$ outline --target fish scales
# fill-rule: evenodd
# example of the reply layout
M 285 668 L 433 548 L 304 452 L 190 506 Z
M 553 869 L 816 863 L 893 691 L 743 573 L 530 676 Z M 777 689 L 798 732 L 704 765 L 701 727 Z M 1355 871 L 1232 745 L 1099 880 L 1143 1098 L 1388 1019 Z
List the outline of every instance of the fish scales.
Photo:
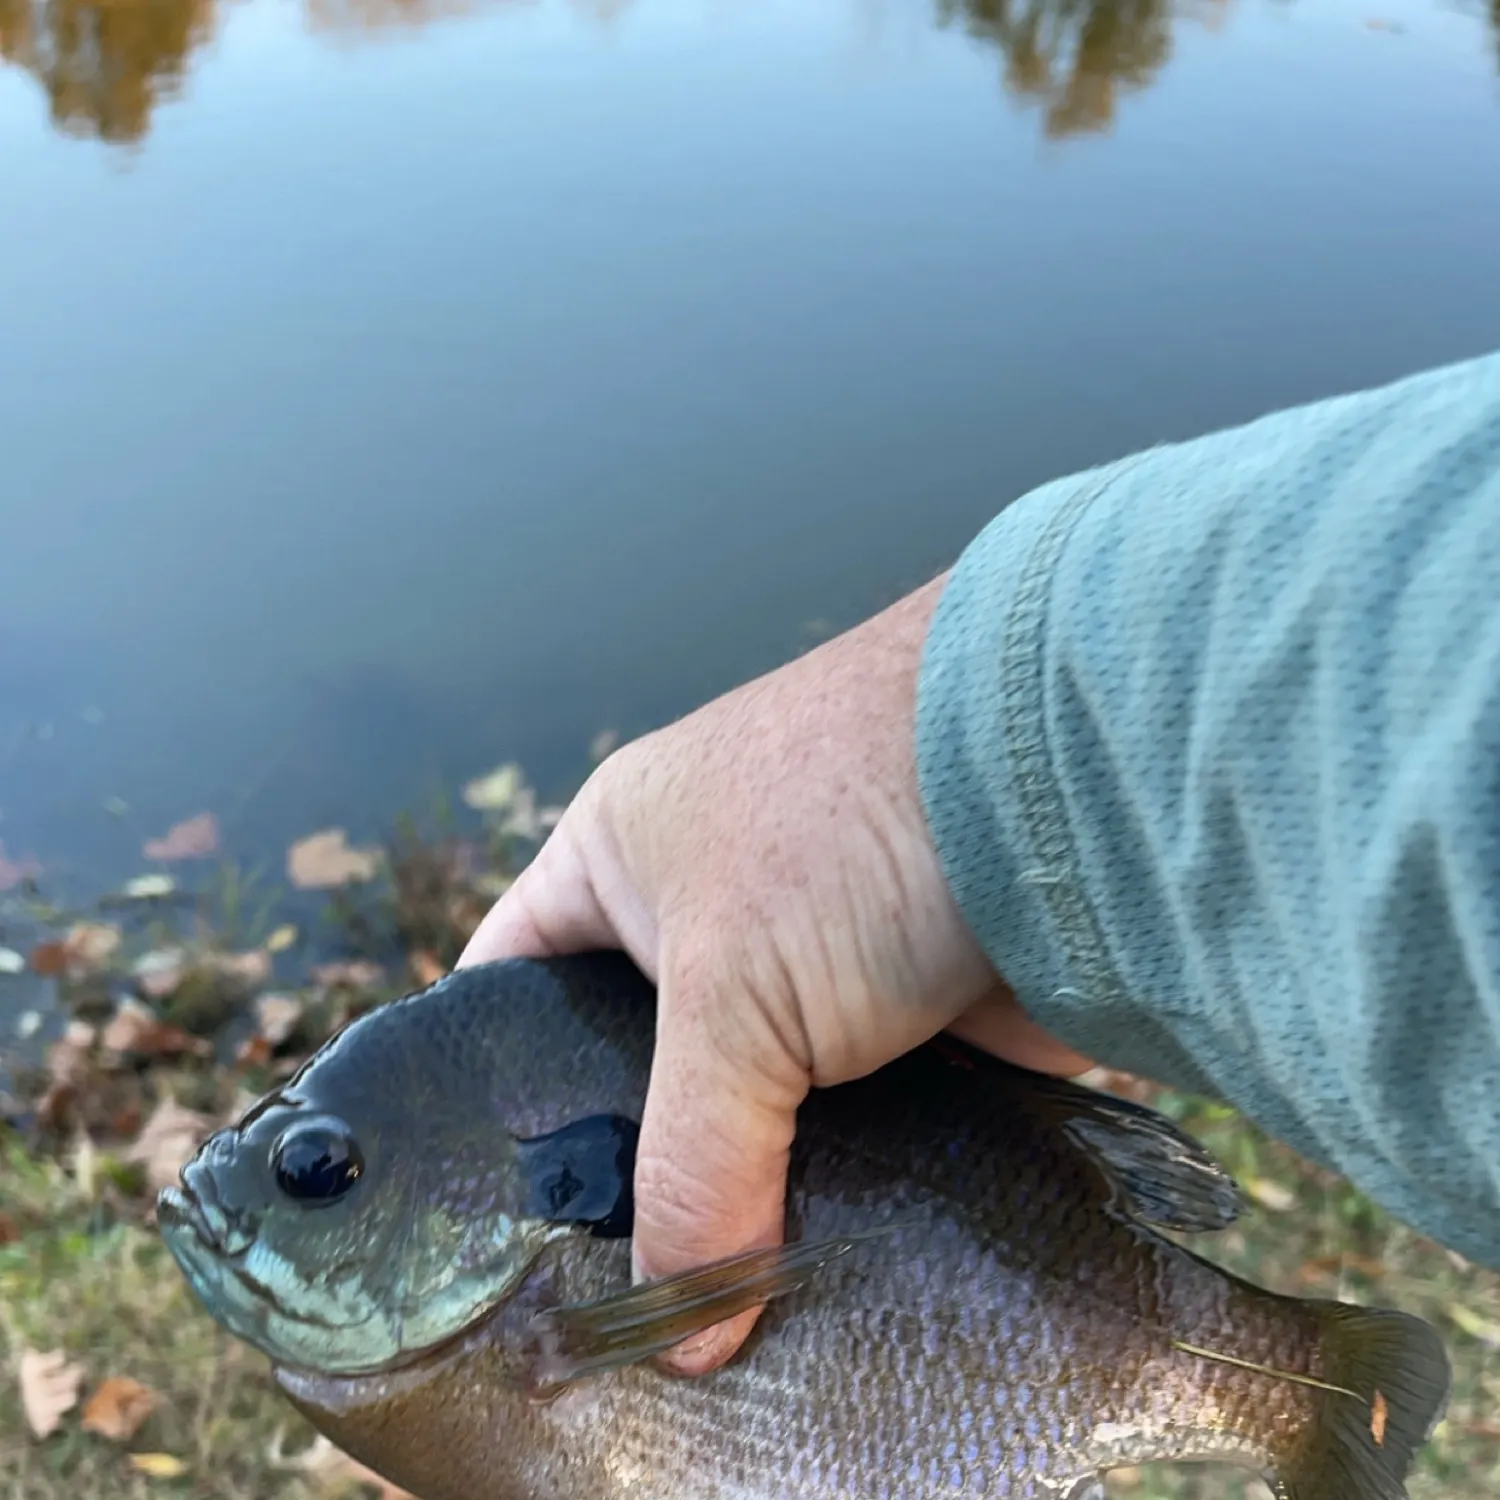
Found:
M 1349 1330 L 1321 1303 L 1277 1296 L 1225 1274 L 1142 1221 L 1139 1208 L 1182 1194 L 1185 1222 L 1229 1222 L 1214 1166 L 1160 1118 L 1049 1082 L 957 1047 L 923 1048 L 863 1080 L 813 1092 L 801 1111 L 789 1176 L 787 1239 L 814 1244 L 868 1235 L 768 1304 L 743 1352 L 725 1368 L 695 1380 L 673 1379 L 642 1361 L 547 1388 L 533 1378 L 536 1312 L 619 1297 L 630 1282 L 628 1242 L 526 1217 L 513 1146 L 609 1116 L 639 1121 L 651 1064 L 654 994 L 631 966 L 611 956 L 474 968 L 358 1021 L 226 1137 L 211 1186 L 204 1167 L 184 1174 L 216 1206 L 228 1201 L 281 1268 L 282 1290 L 258 1305 L 217 1263 L 182 1218 L 220 1210 L 164 1199 L 167 1238 L 210 1310 L 273 1357 L 283 1390 L 335 1442 L 427 1500 L 1074 1500 L 1107 1468 L 1157 1459 L 1227 1458 L 1273 1474 L 1290 1500 L 1391 1500 L 1447 1389 L 1442 1349 L 1414 1319 Z M 397 1305 L 421 1307 L 424 1247 L 448 1236 L 463 1267 L 532 1234 L 492 1296 L 428 1347 L 401 1347 L 406 1321 L 389 1318 L 393 1369 L 339 1370 L 333 1356 Z M 311 1213 L 276 1202 L 261 1160 L 270 1127 L 309 1114 L 345 1121 L 364 1153 L 367 1173 L 342 1202 Z M 1409 1405 L 1385 1452 L 1346 1454 L 1374 1388 L 1336 1394 L 1302 1382 L 1365 1380 L 1368 1365 Z M 342 1304 L 373 1309 L 357 1336 L 318 1325 L 337 1298 L 318 1268 L 359 1262 L 361 1245 L 374 1246 Z M 1376 1335 L 1400 1346 L 1372 1364 L 1357 1353 Z M 570 1157 L 565 1177 L 589 1179 L 596 1156 Z

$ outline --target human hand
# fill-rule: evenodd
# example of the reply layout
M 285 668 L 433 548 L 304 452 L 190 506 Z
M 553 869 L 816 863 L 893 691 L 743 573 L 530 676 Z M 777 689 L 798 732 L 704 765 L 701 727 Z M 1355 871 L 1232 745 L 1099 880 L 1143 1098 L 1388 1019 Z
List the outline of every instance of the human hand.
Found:
M 969 932 L 947 888 L 920 804 L 914 756 L 915 698 L 922 646 L 944 580 L 939 578 L 867 622 L 663 729 L 626 745 L 597 768 L 530 865 L 484 919 L 459 964 L 605 948 L 623 948 L 659 986 L 659 1032 L 637 1156 L 634 1249 L 637 1276 L 664 1275 L 782 1239 L 788 1155 L 798 1107 L 811 1086 L 845 1081 L 872 1071 L 945 1028 L 1019 1065 L 1064 1074 L 1083 1072 L 1090 1062 L 1046 1035 L 1025 1016 Z M 680 1345 L 662 1361 L 679 1374 L 701 1373 L 729 1359 L 754 1324 L 754 1310 Z

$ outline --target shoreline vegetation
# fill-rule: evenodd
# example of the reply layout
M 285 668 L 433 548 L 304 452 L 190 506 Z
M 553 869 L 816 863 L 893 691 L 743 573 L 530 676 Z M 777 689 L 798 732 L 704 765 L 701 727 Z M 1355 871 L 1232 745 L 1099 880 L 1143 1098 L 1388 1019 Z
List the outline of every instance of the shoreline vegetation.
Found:
M 289 849 L 282 889 L 262 890 L 222 858 L 212 815 L 190 817 L 142 849 L 157 868 L 84 912 L 49 906 L 43 872 L 26 870 L 0 904 L 0 987 L 27 973 L 51 979 L 64 1027 L 37 1064 L 21 1065 L 0 1038 L 0 1193 L 0 1495 L 9 1500 L 338 1500 L 402 1498 L 319 1439 L 273 1389 L 264 1359 L 219 1330 L 195 1302 L 152 1226 L 151 1202 L 202 1138 L 286 1075 L 349 1018 L 447 973 L 476 924 L 543 837 L 557 810 L 542 808 L 518 767 L 508 764 L 462 788 L 467 815 L 450 808 L 399 823 L 382 847 L 352 847 L 340 829 L 319 830 Z M 1312 1167 L 1223 1106 L 1101 1070 L 1085 1081 L 1154 1104 L 1203 1140 L 1246 1187 L 1252 1209 L 1222 1234 L 1183 1237 L 1198 1252 L 1276 1291 L 1395 1306 L 1431 1319 L 1447 1341 L 1456 1373 L 1450 1407 L 1409 1484 L 1413 1500 L 1477 1500 L 1500 1493 L 1500 1279 L 1399 1225 L 1336 1175 Z M 1267 1500 L 1261 1481 L 1217 1466 L 1162 1465 L 1110 1475 L 1111 1500 Z M 21 1034 L 43 1024 L 28 1014 Z

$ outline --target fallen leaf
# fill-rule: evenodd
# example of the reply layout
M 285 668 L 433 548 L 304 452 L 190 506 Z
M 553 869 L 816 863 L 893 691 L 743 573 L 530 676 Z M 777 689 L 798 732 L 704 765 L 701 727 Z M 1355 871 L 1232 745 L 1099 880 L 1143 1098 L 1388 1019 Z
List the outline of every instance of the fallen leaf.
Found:
M 0 1247 L 17 1242 L 20 1238 L 20 1232 L 13 1219 L 6 1213 L 0 1210 Z
M 127 1377 L 116 1376 L 104 1380 L 87 1402 L 81 1415 L 81 1424 L 85 1430 L 117 1442 L 126 1442 L 134 1436 L 154 1409 L 157 1401 L 155 1393 L 139 1382 Z
M 409 956 L 410 967 L 419 985 L 425 988 L 437 983 L 448 974 L 448 970 L 436 956 L 426 949 L 416 949 Z
M 273 1055 L 273 1047 L 266 1037 L 257 1034 L 243 1040 L 236 1049 L 235 1058 L 237 1066 L 244 1068 L 264 1067 L 269 1063 Z
M 79 922 L 71 927 L 63 940 L 69 970 L 77 976 L 104 968 L 120 947 L 123 935 L 119 927 L 113 923 Z
M 70 1363 L 62 1350 L 40 1352 L 25 1348 L 20 1358 L 19 1381 L 23 1409 L 28 1424 L 36 1438 L 45 1439 L 61 1426 L 62 1418 L 76 1405 L 84 1376 L 83 1366 Z
M 235 953 L 209 953 L 203 959 L 203 965 L 224 977 L 240 982 L 253 989 L 267 982 L 272 974 L 272 958 L 265 949 L 254 949 L 245 952 Z
M 182 1028 L 162 1021 L 150 1008 L 134 1000 L 125 1000 L 100 1032 L 100 1043 L 108 1052 L 148 1056 L 172 1056 L 186 1053 L 206 1057 L 212 1055 L 212 1045 L 206 1040 L 196 1037 Z
M 1337 1278 L 1351 1272 L 1374 1281 L 1384 1276 L 1389 1268 L 1379 1259 L 1350 1252 L 1335 1252 L 1310 1258 L 1298 1270 L 1299 1279 L 1306 1282 L 1329 1278 Z
M 327 1438 L 319 1436 L 307 1450 L 294 1458 L 284 1458 L 282 1450 L 284 1434 L 278 1433 L 273 1443 L 270 1458 L 273 1466 L 302 1472 L 320 1489 L 331 1492 L 340 1492 L 361 1484 L 374 1487 L 381 1500 L 417 1500 L 411 1494 L 335 1447 Z
M 61 1127 L 73 1102 L 96 1076 L 91 1055 L 97 1035 L 96 1028 L 77 1020 L 69 1023 L 63 1035 L 47 1049 L 46 1062 L 49 1085 L 36 1106 L 37 1121 L 44 1130 L 55 1130 Z
M 161 1452 L 129 1453 L 128 1458 L 132 1467 L 152 1478 L 170 1479 L 180 1477 L 187 1473 L 187 1464 L 176 1456 Z
M 31 951 L 28 962 L 32 970 L 43 977 L 57 977 L 66 973 L 68 966 L 68 955 L 65 943 L 59 940 L 49 940 L 36 945 Z
M 0 891 L 10 890 L 41 875 L 41 867 L 35 860 L 28 857 L 14 860 L 7 857 L 3 841 L 0 841 Z
M 163 874 L 148 874 L 135 877 L 125 883 L 121 890 L 120 894 L 124 899 L 132 901 L 148 901 L 162 899 L 175 893 L 178 885 L 173 877 Z
M 24 972 L 27 966 L 27 958 L 20 953 L 10 948 L 0 947 L 0 974 L 19 974 Z
M 145 1165 L 148 1183 L 153 1193 L 177 1183 L 179 1170 L 217 1126 L 217 1122 L 209 1116 L 185 1108 L 169 1097 L 161 1102 L 143 1127 L 140 1137 L 124 1154 L 124 1161 Z
M 325 988 L 335 988 L 344 987 L 358 989 L 370 988 L 382 982 L 386 976 L 381 965 L 365 960 L 347 960 L 326 963 L 314 966 L 311 971 L 311 976 L 315 983 Z
M 372 880 L 380 867 L 381 853 L 378 849 L 363 849 L 350 847 L 344 829 L 330 829 L 312 835 L 293 844 L 288 852 L 287 865 L 288 877 L 293 885 L 301 889 L 333 888 Z
M 259 1033 L 273 1049 L 282 1045 L 293 1035 L 304 1013 L 303 1002 L 293 996 L 277 993 L 260 995 L 254 1004 Z
M 137 960 L 131 972 L 142 992 L 152 999 L 165 999 L 174 993 L 181 983 L 186 970 L 186 955 L 180 948 L 152 950 Z
M 521 767 L 516 763 L 508 762 L 483 775 L 468 782 L 462 789 L 463 800 L 471 808 L 482 811 L 500 811 L 510 807 L 525 784 Z
M 288 950 L 296 943 L 299 935 L 297 927 L 290 924 L 283 924 L 275 929 L 268 938 L 265 944 L 266 951 L 275 954 Z
M 1298 1201 L 1296 1193 L 1285 1185 L 1269 1179 L 1252 1177 L 1243 1180 L 1243 1187 L 1255 1201 L 1274 1212 L 1287 1212 L 1294 1208 Z
M 142 851 L 146 858 L 163 861 L 212 857 L 219 849 L 220 835 L 217 820 L 211 812 L 204 812 L 173 825 L 163 837 L 146 841 Z

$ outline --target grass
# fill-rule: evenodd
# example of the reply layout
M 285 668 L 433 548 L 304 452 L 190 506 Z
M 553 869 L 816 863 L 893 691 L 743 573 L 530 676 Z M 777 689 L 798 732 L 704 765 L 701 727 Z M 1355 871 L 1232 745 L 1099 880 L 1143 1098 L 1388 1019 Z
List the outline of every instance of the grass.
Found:
M 13 1143 L 0 1160 L 0 1212 L 21 1234 L 0 1249 L 0 1490 L 7 1500 L 161 1500 L 165 1496 L 218 1500 L 327 1500 L 327 1493 L 272 1462 L 278 1433 L 285 1430 L 287 1450 L 310 1443 L 314 1435 L 273 1390 L 264 1360 L 220 1331 L 201 1313 L 155 1232 L 112 1215 L 58 1163 L 34 1160 Z M 26 1347 L 63 1350 L 85 1368 L 84 1397 L 106 1376 L 131 1376 L 158 1394 L 158 1407 L 126 1446 L 89 1434 L 73 1419 L 44 1444 L 32 1439 L 25 1424 L 18 1387 L 20 1352 Z M 187 1471 L 179 1479 L 153 1479 L 131 1467 L 131 1452 L 168 1452 L 184 1462 Z
M 13 1142 L 0 1159 L 0 1213 L 19 1235 L 0 1249 L 0 1492 L 8 1500 L 159 1500 L 166 1495 L 208 1500 L 328 1500 L 329 1493 L 276 1461 L 276 1453 L 304 1448 L 314 1435 L 272 1389 L 263 1359 L 218 1331 L 196 1305 L 153 1231 L 110 1212 L 108 1186 L 87 1195 L 61 1163 L 34 1159 Z M 1206 1141 L 1241 1179 L 1280 1208 L 1258 1207 L 1224 1235 L 1197 1237 L 1196 1249 L 1274 1289 L 1394 1305 L 1432 1319 L 1448 1340 L 1456 1374 L 1452 1403 L 1409 1486 L 1413 1500 L 1492 1500 L 1500 1486 L 1500 1277 L 1474 1268 L 1395 1223 L 1347 1185 L 1306 1165 L 1228 1110 L 1170 1094 L 1154 1100 Z M 87 1369 L 85 1393 L 107 1375 L 129 1375 L 157 1391 L 162 1401 L 127 1449 L 172 1453 L 187 1464 L 183 1478 L 161 1481 L 135 1472 L 123 1446 L 82 1432 L 74 1421 L 44 1444 L 26 1431 L 17 1391 L 19 1353 L 26 1347 L 64 1350 Z M 1224 1467 L 1162 1465 L 1111 1475 L 1109 1493 L 1126 1500 L 1265 1500 L 1260 1481 Z
M 275 1391 L 264 1359 L 217 1329 L 197 1304 L 146 1217 L 142 1169 L 114 1161 L 108 1125 L 81 1163 L 60 1140 L 40 1156 L 0 1122 L 0 1500 L 327 1500 L 356 1494 L 359 1487 L 295 1468 L 282 1455 L 308 1449 L 315 1434 Z M 1275 1291 L 1393 1306 L 1431 1320 L 1447 1341 L 1455 1372 L 1451 1404 L 1409 1483 L 1411 1500 L 1489 1500 L 1500 1494 L 1500 1277 L 1471 1265 L 1392 1220 L 1345 1181 L 1311 1166 L 1221 1105 L 1111 1079 L 1165 1112 L 1206 1144 L 1249 1190 L 1255 1206 L 1228 1232 L 1190 1239 L 1197 1252 Z M 435 839 L 407 826 L 391 844 L 385 879 L 363 892 L 335 892 L 324 911 L 346 951 L 423 953 L 446 968 L 516 857 L 496 827 L 489 828 L 478 877 L 450 836 Z M 156 1408 L 126 1443 L 88 1433 L 74 1409 L 51 1438 L 38 1442 L 27 1425 L 18 1387 L 22 1353 L 61 1350 L 84 1369 L 83 1400 L 107 1377 L 129 1377 L 157 1393 Z M 186 1057 L 96 1085 L 97 1119 L 144 1118 L 163 1095 L 222 1118 L 237 1090 L 258 1093 L 267 1079 Z M 1110 1500 L 1268 1500 L 1260 1479 L 1222 1466 L 1156 1465 L 1109 1476 Z M 194 932 L 230 930 L 236 943 L 261 941 L 273 918 L 263 878 L 219 875 L 189 921 Z M 154 1478 L 131 1465 L 131 1454 L 169 1454 L 182 1466 L 176 1477 Z M 153 948 L 173 938 L 153 922 L 126 944 Z M 196 1029 L 178 994 L 163 1006 L 167 1018 Z M 314 1034 L 332 1024 L 326 998 L 308 1009 Z M 397 980 L 392 989 L 364 994 L 365 1005 L 406 986 Z
M 1183 1238 L 1200 1254 L 1274 1291 L 1398 1308 L 1430 1320 L 1444 1337 L 1453 1366 L 1453 1389 L 1446 1415 L 1420 1456 L 1407 1486 L 1413 1500 L 1493 1500 L 1500 1492 L 1500 1276 L 1477 1267 L 1399 1224 L 1343 1179 L 1312 1166 L 1223 1105 L 1155 1089 L 1146 1098 L 1204 1142 L 1251 1193 L 1254 1207 L 1228 1232 Z M 1153 1465 L 1108 1476 L 1110 1500 L 1266 1500 L 1271 1493 L 1258 1478 L 1220 1465 Z

